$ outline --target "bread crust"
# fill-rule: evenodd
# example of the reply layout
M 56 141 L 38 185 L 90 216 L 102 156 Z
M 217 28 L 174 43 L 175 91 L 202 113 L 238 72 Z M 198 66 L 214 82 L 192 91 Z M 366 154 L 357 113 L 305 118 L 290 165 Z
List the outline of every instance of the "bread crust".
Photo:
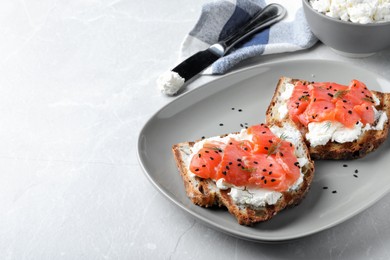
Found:
M 309 149 L 311 158 L 314 160 L 348 160 L 362 158 L 379 147 L 387 139 L 389 131 L 389 120 L 387 121 L 384 125 L 383 130 L 370 130 L 365 132 L 356 140 L 352 142 L 341 143 L 333 142 L 329 142 L 324 145 L 320 145 L 313 147 L 310 146 L 310 142 L 305 138 L 307 132 L 307 128 L 301 124 L 297 123 L 296 126 L 301 132 Z M 269 123 L 286 120 L 286 118 L 279 118 L 278 107 L 281 103 L 280 95 L 285 89 L 285 84 L 289 82 L 293 84 L 298 81 L 305 82 L 307 85 L 311 83 L 305 80 L 287 78 L 289 77 L 281 77 L 279 80 L 272 99 L 266 113 L 266 122 Z M 390 120 L 390 93 L 384 93 L 371 90 L 372 93 L 380 100 L 380 104 L 375 107 L 378 111 L 384 110 Z
M 250 226 L 255 223 L 265 221 L 271 218 L 286 207 L 292 207 L 300 203 L 308 191 L 314 175 L 314 162 L 310 159 L 308 149 L 303 145 L 308 162 L 305 166 L 301 169 L 304 177 L 302 182 L 296 190 L 288 192 L 282 192 L 282 197 L 273 205 L 267 205 L 263 207 L 253 207 L 249 205 L 237 205 L 229 194 L 230 188 L 226 190 L 221 190 L 217 188 L 215 181 L 208 179 L 204 179 L 194 175 L 189 171 L 189 167 L 186 158 L 189 154 L 191 148 L 194 144 L 194 142 L 184 142 L 172 145 L 172 150 L 177 167 L 183 180 L 187 196 L 195 204 L 204 207 L 226 207 L 229 212 L 234 216 L 235 216 L 239 224 Z

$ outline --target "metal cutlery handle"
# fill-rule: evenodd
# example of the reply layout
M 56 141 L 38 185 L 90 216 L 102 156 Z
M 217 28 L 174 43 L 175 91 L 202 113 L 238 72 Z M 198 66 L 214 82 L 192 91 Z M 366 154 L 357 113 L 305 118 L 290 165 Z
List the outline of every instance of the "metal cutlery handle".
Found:
M 238 43 L 244 39 L 256 33 L 283 19 L 286 13 L 286 9 L 282 6 L 278 4 L 271 4 L 268 5 L 258 13 L 247 23 L 243 26 L 237 31 L 223 40 L 211 47 L 211 49 L 221 56 L 225 54 L 233 47 Z

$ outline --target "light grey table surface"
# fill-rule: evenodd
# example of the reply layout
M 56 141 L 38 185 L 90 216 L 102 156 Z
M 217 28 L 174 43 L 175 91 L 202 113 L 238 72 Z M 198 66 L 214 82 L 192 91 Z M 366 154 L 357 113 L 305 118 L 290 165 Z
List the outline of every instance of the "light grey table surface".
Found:
M 145 122 L 159 109 L 174 99 L 161 94 L 155 84 L 156 76 L 175 65 L 182 39 L 194 24 L 205 1 L 175 0 L 166 1 L 102 0 L 44 0 L 40 1 L 12 0 L 0 2 L 0 252 L 0 259 L 281 259 L 390 259 L 390 195 L 386 196 L 368 210 L 333 228 L 299 240 L 282 244 L 264 244 L 245 241 L 224 234 L 209 228 L 180 209 L 161 195 L 147 179 L 138 163 L 136 152 L 138 134 Z M 321 43 L 309 50 L 297 53 L 277 55 L 246 61 L 240 68 L 268 61 L 280 61 L 292 59 L 328 59 L 346 61 L 376 72 L 390 80 L 390 49 L 364 59 L 351 59 L 339 56 Z M 190 85 L 189 90 L 213 79 L 206 75 Z

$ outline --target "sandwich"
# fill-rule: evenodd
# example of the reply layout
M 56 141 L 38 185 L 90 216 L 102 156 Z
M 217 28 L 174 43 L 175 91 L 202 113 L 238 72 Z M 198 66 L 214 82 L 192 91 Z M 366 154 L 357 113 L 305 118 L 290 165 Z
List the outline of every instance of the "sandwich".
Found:
M 184 184 L 187 195 L 194 204 L 204 207 L 225 207 L 237 220 L 239 224 L 251 226 L 255 223 L 268 220 L 287 207 L 295 206 L 302 200 L 308 191 L 314 175 L 314 164 L 300 132 L 294 123 L 289 120 L 281 122 L 254 125 L 243 129 L 239 132 L 206 138 L 196 141 L 184 142 L 173 145 L 172 149 L 175 160 Z
M 331 159 L 335 160 L 360 158 L 375 150 L 386 140 L 389 130 L 390 104 L 390 93 L 385 93 L 368 89 L 362 81 L 352 80 L 348 85 L 344 85 L 332 82 L 310 82 L 305 80 L 282 77 L 279 81 L 270 104 L 266 113 L 266 119 L 267 123 L 281 122 L 287 120 L 291 120 L 302 134 L 304 140 L 308 147 L 312 159 Z

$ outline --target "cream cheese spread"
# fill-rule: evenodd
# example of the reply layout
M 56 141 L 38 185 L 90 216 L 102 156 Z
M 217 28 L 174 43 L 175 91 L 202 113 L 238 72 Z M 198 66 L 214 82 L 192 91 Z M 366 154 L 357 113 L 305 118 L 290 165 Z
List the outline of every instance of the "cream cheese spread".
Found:
M 288 100 L 292 95 L 294 89 L 294 85 L 290 83 L 287 83 L 285 86 L 285 91 L 283 92 L 282 93 L 280 97 L 283 100 Z M 283 104 L 278 107 L 278 111 L 280 118 L 284 118 L 288 113 L 288 111 L 287 104 Z
M 173 95 L 177 93 L 180 88 L 184 85 L 185 79 L 180 76 L 177 72 L 169 71 L 167 71 L 159 76 L 157 80 L 157 84 L 160 89 L 164 94 L 169 95 Z

